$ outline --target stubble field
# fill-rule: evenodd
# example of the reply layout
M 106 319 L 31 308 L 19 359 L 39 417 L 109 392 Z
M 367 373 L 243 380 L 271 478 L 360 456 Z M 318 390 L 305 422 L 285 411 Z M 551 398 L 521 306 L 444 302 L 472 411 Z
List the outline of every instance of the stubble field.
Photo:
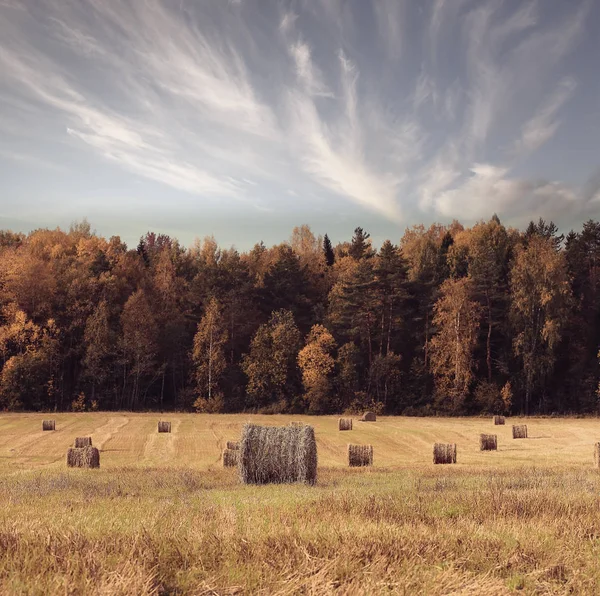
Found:
M 376 423 L 355 423 L 352 432 L 338 432 L 336 417 L 100 413 L 46 415 L 0 414 L 0 594 L 474 594 L 600 594 L 600 474 L 593 466 L 593 445 L 600 440 L 600 419 L 507 419 L 507 426 L 495 426 L 489 418 L 422 418 L 380 417 Z M 221 450 L 227 441 L 237 439 L 245 421 L 280 426 L 299 419 L 315 427 L 320 463 L 316 487 L 294 485 L 242 486 L 234 470 L 221 468 Z M 64 455 L 77 436 L 89 436 L 102 453 L 100 470 L 67 470 Z M 345 448 L 349 442 L 374 445 L 374 468 L 347 469 Z M 447 466 L 432 465 L 432 446 L 435 441 L 458 443 L 458 464 Z M 479 452 L 479 433 L 498 434 L 498 452 Z M 529 439 L 512 440 L 511 424 L 527 423 Z M 171 434 L 157 434 L 157 423 L 160 418 L 173 422 Z M 40 430 L 45 417 L 57 420 L 54 433 Z

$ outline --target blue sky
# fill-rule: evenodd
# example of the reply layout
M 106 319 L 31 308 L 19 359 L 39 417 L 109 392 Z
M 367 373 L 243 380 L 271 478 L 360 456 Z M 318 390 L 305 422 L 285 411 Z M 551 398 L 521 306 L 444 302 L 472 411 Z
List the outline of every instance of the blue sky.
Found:
M 521 226 L 541 215 L 568 229 L 600 213 L 600 3 L 589 0 L 295 0 L 0 0 L 0 227 L 24 231 L 39 227 L 64 227 L 85 216 L 102 235 L 119 235 L 131 245 L 148 229 L 171 234 L 188 246 L 194 238 L 214 234 L 220 244 L 246 249 L 262 238 L 268 245 L 288 238 L 293 226 L 308 223 L 316 233 L 328 233 L 334 242 L 349 238 L 357 224 L 368 230 L 377 244 L 387 237 L 397 243 L 406 227 L 415 223 L 449 222 L 455 217 L 467 225 L 496 212 L 506 224 Z

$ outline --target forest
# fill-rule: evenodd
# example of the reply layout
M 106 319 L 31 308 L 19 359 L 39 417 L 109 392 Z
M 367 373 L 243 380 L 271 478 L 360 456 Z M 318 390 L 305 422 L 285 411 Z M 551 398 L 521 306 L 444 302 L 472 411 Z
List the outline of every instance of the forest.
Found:
M 116 235 L 107 240 L 94 232 L 86 221 L 71 225 L 69 231 L 40 229 L 27 234 L 0 231 L 0 411 L 164 410 L 319 414 L 371 410 L 381 413 L 412 415 L 599 413 L 600 409 L 600 223 L 591 220 L 564 236 L 551 221 L 531 222 L 525 231 L 505 227 L 496 215 L 469 228 L 456 221 L 449 225 L 411 226 L 396 244 L 388 240 L 375 250 L 368 233 L 358 226 L 350 239 L 333 245 L 328 236 L 316 237 L 307 225 L 294 228 L 288 241 L 269 248 L 260 242 L 247 252 L 220 247 L 212 236 L 185 248 L 174 237 L 149 232 L 131 249 Z

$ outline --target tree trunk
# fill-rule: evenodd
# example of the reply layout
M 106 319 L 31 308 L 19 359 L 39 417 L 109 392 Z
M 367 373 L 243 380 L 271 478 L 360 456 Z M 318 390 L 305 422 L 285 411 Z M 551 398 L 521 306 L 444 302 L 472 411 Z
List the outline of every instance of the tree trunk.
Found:
M 488 328 L 486 344 L 486 359 L 488 374 L 488 382 L 492 382 L 491 347 L 492 323 L 491 303 L 489 295 L 489 290 L 486 290 L 486 296 L 488 315 Z

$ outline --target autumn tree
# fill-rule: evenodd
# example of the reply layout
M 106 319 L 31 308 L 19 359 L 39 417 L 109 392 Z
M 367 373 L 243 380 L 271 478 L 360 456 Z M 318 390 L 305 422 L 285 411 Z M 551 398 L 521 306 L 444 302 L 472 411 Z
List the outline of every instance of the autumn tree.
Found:
M 121 344 L 124 380 L 129 380 L 131 384 L 124 384 L 122 395 L 128 407 L 134 410 L 145 398 L 149 387 L 161 374 L 155 368 L 157 349 L 157 329 L 152 310 L 144 291 L 140 288 L 130 296 L 123 308 L 121 316 Z
M 300 347 L 301 337 L 292 313 L 287 310 L 280 310 L 272 313 L 268 323 L 261 325 L 252 340 L 249 353 L 242 359 L 242 368 L 248 379 L 247 388 L 248 404 L 252 407 L 262 407 L 279 402 L 284 407 L 291 407 L 299 391 L 297 357 Z
M 318 324 L 313 326 L 306 339 L 306 346 L 298 353 L 298 364 L 302 373 L 302 380 L 305 391 L 305 397 L 308 403 L 310 413 L 324 413 L 331 408 L 331 394 L 333 386 L 333 376 L 335 365 L 334 353 L 336 346 L 335 340 L 331 334 L 324 326 Z
M 198 325 L 193 344 L 192 358 L 195 368 L 194 373 L 199 400 L 195 404 L 197 409 L 212 410 L 222 408 L 222 396 L 218 391 L 220 379 L 226 367 L 225 350 L 228 337 L 226 326 L 221 306 L 217 300 L 213 298 L 207 306 L 204 315 Z
M 515 355 L 519 358 L 522 364 L 522 373 L 525 392 L 524 411 L 529 414 L 532 395 L 541 389 L 553 368 L 556 352 L 567 317 L 571 294 L 565 257 L 563 253 L 557 251 L 553 240 L 536 234 L 529 238 L 527 245 L 518 249 L 510 275 L 511 299 L 511 312 L 515 334 L 513 342 Z
M 474 376 L 474 360 L 473 355 L 479 329 L 481 309 L 479 305 L 473 298 L 473 284 L 467 277 L 455 280 L 449 279 L 443 283 L 440 290 L 440 297 L 435 305 L 433 323 L 437 331 L 431 342 L 431 362 L 436 381 L 436 393 L 441 404 L 454 411 L 459 410 L 469 393 Z

